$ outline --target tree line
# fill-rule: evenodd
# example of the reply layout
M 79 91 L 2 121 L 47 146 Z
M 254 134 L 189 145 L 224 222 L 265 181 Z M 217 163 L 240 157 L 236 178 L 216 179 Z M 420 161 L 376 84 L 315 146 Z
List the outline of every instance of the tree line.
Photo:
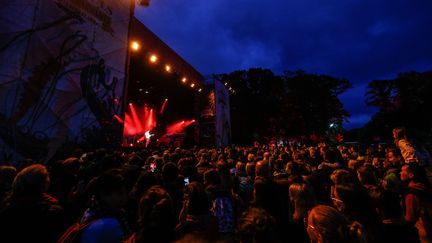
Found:
M 230 97 L 233 143 L 246 143 L 256 140 L 266 140 L 281 137 L 295 137 L 299 139 L 312 140 L 328 139 L 341 140 L 340 136 L 344 134 L 348 140 L 367 141 L 379 140 L 388 141 L 391 135 L 391 129 L 396 126 L 406 126 L 415 138 L 424 141 L 430 140 L 432 132 L 432 72 L 412 72 L 399 74 L 395 79 L 385 80 L 373 80 L 369 82 L 365 96 L 366 105 L 378 107 L 378 111 L 362 128 L 349 131 L 343 131 L 342 123 L 349 120 L 350 115 L 338 97 L 352 87 L 350 81 L 346 79 L 323 74 L 313 74 L 300 70 L 292 72 L 286 71 L 279 76 L 268 69 L 255 68 L 223 74 L 215 74 L 214 78 L 228 84 L 236 90 L 236 94 Z

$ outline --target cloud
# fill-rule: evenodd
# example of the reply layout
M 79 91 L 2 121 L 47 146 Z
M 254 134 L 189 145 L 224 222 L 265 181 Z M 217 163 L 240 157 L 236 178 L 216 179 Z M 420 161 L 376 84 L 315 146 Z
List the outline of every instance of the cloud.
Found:
M 432 1 L 427 0 L 409 1 L 399 0 L 365 1 L 351 0 L 342 1 L 336 0 L 321 1 L 317 0 L 267 0 L 154 0 L 148 8 L 137 8 L 136 15 L 169 45 L 203 74 L 219 73 L 254 67 L 270 68 L 276 72 L 300 69 L 314 73 L 321 73 L 346 78 L 356 86 L 341 98 L 353 117 L 353 121 L 365 114 L 372 115 L 373 109 L 365 106 L 363 97 L 366 85 L 371 80 L 385 77 L 394 78 L 400 72 L 413 70 L 422 71 L 432 69 L 432 34 L 430 30 L 432 22 Z

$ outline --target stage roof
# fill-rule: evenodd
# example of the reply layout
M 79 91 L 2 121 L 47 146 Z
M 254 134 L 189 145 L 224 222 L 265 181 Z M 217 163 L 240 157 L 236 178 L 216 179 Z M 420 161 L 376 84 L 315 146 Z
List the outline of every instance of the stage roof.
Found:
M 138 41 L 142 45 L 142 49 L 147 52 L 152 54 L 156 54 L 161 61 L 162 62 L 167 63 L 172 67 L 173 71 L 177 73 L 182 76 L 186 76 L 188 79 L 197 83 L 201 86 L 204 86 L 204 77 L 193 67 L 172 49 L 166 44 L 155 34 L 148 28 L 135 17 L 132 20 L 130 41 Z

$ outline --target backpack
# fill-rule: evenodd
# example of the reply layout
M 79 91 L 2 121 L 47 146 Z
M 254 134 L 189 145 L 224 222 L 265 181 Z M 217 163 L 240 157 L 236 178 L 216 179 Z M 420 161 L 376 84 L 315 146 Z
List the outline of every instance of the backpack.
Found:
M 85 229 L 92 223 L 93 223 L 93 220 L 87 220 L 86 222 L 82 223 L 76 223 L 69 227 L 62 235 L 57 242 L 58 243 L 79 243 L 81 239 L 81 236 Z

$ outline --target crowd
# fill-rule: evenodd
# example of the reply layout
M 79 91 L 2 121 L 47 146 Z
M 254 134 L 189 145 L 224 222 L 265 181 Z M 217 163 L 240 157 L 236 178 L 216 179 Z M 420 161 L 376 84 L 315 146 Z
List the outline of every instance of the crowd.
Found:
M 74 157 L 43 164 L 30 160 L 20 161 L 14 165 L 0 166 L 0 242 L 81 242 L 85 243 L 108 242 L 255 242 L 432 242 L 432 196 L 427 155 L 418 153 L 406 138 L 404 129 L 394 129 L 395 145 L 387 146 L 380 144 L 364 146 L 352 145 L 330 146 L 324 143 L 312 146 L 298 144 L 282 145 L 261 145 L 257 143 L 249 147 L 234 146 L 218 149 L 145 148 L 133 151 L 110 151 L 103 149 L 79 153 Z

